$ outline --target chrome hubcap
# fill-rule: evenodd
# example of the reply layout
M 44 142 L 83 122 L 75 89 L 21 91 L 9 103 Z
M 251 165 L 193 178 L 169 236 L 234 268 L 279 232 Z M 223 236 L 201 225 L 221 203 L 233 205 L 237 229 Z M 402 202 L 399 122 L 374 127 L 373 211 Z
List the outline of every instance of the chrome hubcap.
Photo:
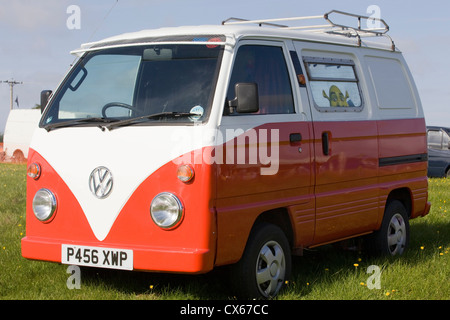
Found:
M 268 241 L 261 249 L 258 256 L 256 267 L 256 280 L 258 288 L 262 295 L 266 297 L 274 296 L 281 289 L 285 277 L 286 267 L 286 263 L 283 250 L 279 244 L 275 241 Z
M 402 216 L 398 212 L 391 219 L 388 231 L 388 243 L 390 254 L 393 255 L 402 254 L 405 248 L 406 242 L 406 225 L 404 220 Z

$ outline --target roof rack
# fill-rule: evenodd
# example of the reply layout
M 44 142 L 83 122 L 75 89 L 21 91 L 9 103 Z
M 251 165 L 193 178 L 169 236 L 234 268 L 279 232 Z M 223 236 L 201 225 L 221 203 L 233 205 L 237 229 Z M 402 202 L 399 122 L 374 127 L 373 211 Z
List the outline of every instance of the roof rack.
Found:
M 226 20 L 222 21 L 222 25 L 256 24 L 260 26 L 266 26 L 275 27 L 292 30 L 306 30 L 314 32 L 318 32 L 339 35 L 356 38 L 359 47 L 362 43 L 361 38 L 364 37 L 378 36 L 387 37 L 391 44 L 391 50 L 395 52 L 395 45 L 391 37 L 387 33 L 389 30 L 389 26 L 383 19 L 355 14 L 336 10 L 333 10 L 322 15 L 297 17 L 256 20 L 249 20 L 231 17 Z M 278 24 L 278 22 L 290 22 L 295 21 L 300 22 L 306 20 L 313 20 L 316 19 L 325 19 L 328 24 L 302 25 L 290 26 L 283 24 Z M 352 26 L 340 23 L 333 22 L 330 17 L 333 14 L 357 19 L 357 26 Z M 378 26 L 375 28 L 362 28 L 362 20 Z

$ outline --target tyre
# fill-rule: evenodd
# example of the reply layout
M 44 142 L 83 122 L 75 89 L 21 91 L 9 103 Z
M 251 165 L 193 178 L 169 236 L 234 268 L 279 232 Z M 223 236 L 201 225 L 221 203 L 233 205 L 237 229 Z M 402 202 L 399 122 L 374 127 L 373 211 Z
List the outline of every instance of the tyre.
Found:
M 376 254 L 380 255 L 395 256 L 401 255 L 407 248 L 409 244 L 410 231 L 409 228 L 409 221 L 406 209 L 400 201 L 395 200 L 388 203 L 386 207 L 382 223 L 380 230 L 377 231 L 368 238 L 369 245 L 369 249 Z
M 275 225 L 263 223 L 264 224 L 257 225 L 251 233 L 248 242 L 241 259 L 232 269 L 232 279 L 237 289 L 239 298 L 249 299 L 272 298 L 279 293 L 289 278 L 291 270 L 291 253 L 288 241 L 283 231 Z

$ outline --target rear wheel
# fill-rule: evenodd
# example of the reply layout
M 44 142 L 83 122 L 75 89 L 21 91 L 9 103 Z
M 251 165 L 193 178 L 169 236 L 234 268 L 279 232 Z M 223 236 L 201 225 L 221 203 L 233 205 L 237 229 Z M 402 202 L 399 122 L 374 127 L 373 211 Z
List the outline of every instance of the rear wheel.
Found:
M 378 254 L 392 256 L 400 255 L 405 251 L 409 244 L 410 231 L 409 230 L 409 222 L 407 212 L 404 206 L 400 201 L 394 200 L 389 203 L 386 207 L 385 212 L 380 230 L 377 231 L 368 238 L 369 242 L 369 249 Z
M 255 227 L 251 234 L 242 258 L 233 268 L 233 279 L 242 298 L 272 298 L 278 294 L 285 284 L 290 275 L 291 267 L 291 254 L 289 244 L 286 237 L 280 228 L 271 224 L 262 224 Z

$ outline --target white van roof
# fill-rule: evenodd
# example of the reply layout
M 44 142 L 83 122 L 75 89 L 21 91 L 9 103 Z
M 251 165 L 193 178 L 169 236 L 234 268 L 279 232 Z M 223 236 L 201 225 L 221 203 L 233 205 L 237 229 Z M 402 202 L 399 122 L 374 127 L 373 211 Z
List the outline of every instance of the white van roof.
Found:
M 375 48 L 385 50 L 396 51 L 393 40 L 386 34 L 390 28 L 383 20 L 334 10 L 320 16 L 313 16 L 258 20 L 248 20 L 236 18 L 229 18 L 220 25 L 208 25 L 175 27 L 146 30 L 118 35 L 98 41 L 84 44 L 78 49 L 70 52 L 79 56 L 87 51 L 91 51 L 106 48 L 155 43 L 185 43 L 210 44 L 209 40 L 214 41 L 218 44 L 225 44 L 234 45 L 240 38 L 282 38 L 325 43 Z M 338 14 L 357 19 L 358 27 L 334 23 L 329 18 L 330 14 Z M 361 28 L 362 19 L 371 19 L 378 22 L 381 27 L 375 29 Z M 322 19 L 320 24 L 304 25 L 302 21 L 317 20 Z M 383 42 L 366 41 L 367 37 L 385 38 Z M 301 22 L 293 26 L 282 24 L 278 22 Z

